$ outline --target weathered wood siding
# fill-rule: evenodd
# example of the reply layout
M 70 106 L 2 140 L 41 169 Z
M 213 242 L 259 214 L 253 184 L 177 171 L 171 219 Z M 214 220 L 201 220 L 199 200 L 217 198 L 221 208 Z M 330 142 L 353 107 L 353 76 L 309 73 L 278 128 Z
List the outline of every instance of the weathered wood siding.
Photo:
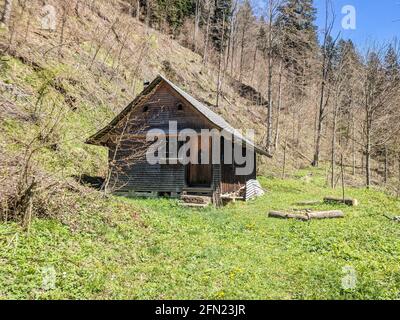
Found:
M 178 126 L 177 129 L 180 130 L 189 128 L 198 131 L 202 129 L 212 129 L 216 127 L 197 110 L 183 99 L 165 83 L 159 85 L 155 92 L 136 107 L 129 115 L 129 121 L 120 121 L 119 126 L 113 129 L 111 135 L 119 135 L 123 130 L 127 135 L 138 134 L 144 134 L 151 129 L 157 129 L 168 130 L 170 121 L 176 121 Z
M 112 130 L 108 141 L 110 169 L 111 175 L 110 187 L 115 190 L 122 191 L 136 191 L 175 192 L 179 193 L 187 186 L 186 167 L 181 164 L 160 164 L 152 165 L 148 163 L 144 151 L 146 146 L 144 140 L 139 141 L 139 136 L 144 134 L 149 130 L 154 128 L 163 129 L 167 134 L 169 121 L 177 121 L 178 130 L 190 128 L 199 132 L 202 129 L 214 129 L 213 124 L 165 84 L 161 84 L 151 96 L 136 107 L 134 111 L 129 114 L 126 120 L 120 121 L 119 125 Z M 222 163 L 212 165 L 212 187 L 215 191 L 219 186 L 221 193 L 233 192 L 245 185 L 247 180 L 256 178 L 256 168 L 254 163 L 254 170 L 250 175 L 244 176 L 235 175 L 236 165 Z M 122 141 L 117 140 L 122 136 Z
M 137 139 L 136 135 L 145 133 L 147 130 L 155 128 L 162 129 L 168 132 L 169 121 L 177 121 L 178 126 L 178 130 L 189 128 L 198 131 L 202 129 L 213 129 L 213 127 L 207 119 L 164 84 L 159 86 L 156 92 L 140 105 L 130 115 L 130 121 L 121 121 L 121 123 L 109 137 L 115 137 L 108 142 L 111 177 L 110 185 L 114 190 L 123 191 L 133 190 L 138 191 L 181 192 L 186 185 L 186 167 L 181 164 L 160 164 L 152 165 L 147 162 L 144 154 L 139 158 L 131 155 L 138 151 L 143 149 L 143 141 L 141 148 L 139 143 L 134 143 L 133 140 Z M 220 165 L 213 165 L 212 176 L 212 187 L 215 189 L 219 184 L 221 177 L 221 172 Z M 123 136 L 123 141 L 116 143 L 121 132 L 124 132 Z M 116 145 L 119 145 L 116 152 Z
M 248 175 L 236 175 L 236 171 L 237 165 L 233 164 L 221 164 L 221 193 L 229 193 L 234 192 L 238 190 L 242 187 L 245 186 L 247 181 L 251 179 L 256 179 L 256 154 L 254 154 L 254 168 L 252 173 Z

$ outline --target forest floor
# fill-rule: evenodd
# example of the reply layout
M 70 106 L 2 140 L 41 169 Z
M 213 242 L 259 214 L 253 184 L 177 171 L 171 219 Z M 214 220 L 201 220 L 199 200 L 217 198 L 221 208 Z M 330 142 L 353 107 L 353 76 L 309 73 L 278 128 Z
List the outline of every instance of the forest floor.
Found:
M 35 219 L 28 234 L 15 223 L 0 223 L 0 299 L 209 299 L 400 299 L 400 225 L 386 218 L 383 213 L 400 215 L 400 201 L 378 191 L 362 189 L 347 189 L 347 195 L 359 199 L 359 207 L 316 205 L 312 209 L 342 209 L 347 217 L 342 219 L 303 222 L 267 218 L 268 210 L 286 210 L 298 208 L 294 203 L 305 200 L 318 200 L 327 195 L 340 195 L 340 190 L 333 190 L 325 186 L 324 170 L 304 169 L 290 179 L 260 178 L 261 183 L 269 192 L 255 201 L 232 203 L 221 209 L 210 208 L 195 210 L 180 207 L 176 200 L 129 199 L 114 197 L 98 201 L 98 209 L 93 209 L 82 199 L 80 214 L 67 222 L 57 219 Z

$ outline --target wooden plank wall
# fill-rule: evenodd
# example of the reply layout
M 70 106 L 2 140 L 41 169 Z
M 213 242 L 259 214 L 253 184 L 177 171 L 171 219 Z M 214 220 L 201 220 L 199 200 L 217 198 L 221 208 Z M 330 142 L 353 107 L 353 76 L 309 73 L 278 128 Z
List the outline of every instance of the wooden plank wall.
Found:
M 118 136 L 118 131 L 125 130 L 124 138 L 129 141 L 123 141 L 123 148 L 119 148 L 116 157 L 116 162 L 114 168 L 111 168 L 112 172 L 110 186 L 114 186 L 118 191 L 126 191 L 130 190 L 141 191 L 174 192 L 181 192 L 186 185 L 185 174 L 186 170 L 185 166 L 178 164 L 164 164 L 151 165 L 147 163 L 144 155 L 142 159 L 135 159 L 133 164 L 124 163 L 128 158 L 131 151 L 140 148 L 131 141 L 131 137 L 153 128 L 159 128 L 167 131 L 169 121 L 178 121 L 178 130 L 189 128 L 196 130 L 213 128 L 205 117 L 197 112 L 166 85 L 165 84 L 160 86 L 154 94 L 144 103 L 135 110 L 131 115 L 132 122 L 123 130 L 121 126 L 115 130 L 113 134 Z M 220 165 L 213 165 L 213 187 L 219 186 L 221 177 L 221 170 Z M 115 145 L 110 140 L 108 144 L 109 150 L 109 158 L 111 164 L 115 151 Z M 182 104 L 183 110 L 178 109 L 178 104 Z
M 128 131 L 125 136 L 128 141 L 123 141 L 123 147 L 117 152 L 116 163 L 117 169 L 112 169 L 112 176 L 110 185 L 115 186 L 118 191 L 126 191 L 130 190 L 141 191 L 174 192 L 181 192 L 186 185 L 186 179 L 185 177 L 186 167 L 180 164 L 172 165 L 168 164 L 164 165 L 151 165 L 147 163 L 145 156 L 141 159 L 134 159 L 135 164 L 123 163 L 128 159 L 131 152 L 140 149 L 130 138 L 133 135 L 142 133 L 152 128 L 160 128 L 167 131 L 169 121 L 178 121 L 178 130 L 188 128 L 197 130 L 213 128 L 207 119 L 196 111 L 167 86 L 165 84 L 160 86 L 152 96 L 132 113 L 130 119 L 135 119 L 124 129 Z M 222 193 L 234 192 L 241 188 L 245 184 L 247 180 L 256 178 L 256 169 L 254 166 L 254 172 L 247 176 L 239 176 L 235 175 L 235 165 L 223 165 L 214 164 L 213 169 L 212 186 L 214 190 L 219 186 Z M 111 163 L 114 156 L 115 145 L 109 141 L 108 146 L 110 150 L 109 157 Z M 178 110 L 178 104 L 183 104 L 183 110 Z M 116 135 L 118 130 L 122 130 L 121 126 L 113 131 Z M 137 122 L 140 118 L 146 128 Z
M 236 175 L 236 165 L 232 164 L 221 164 L 221 194 L 235 192 L 241 188 L 241 187 L 245 186 L 247 181 L 252 179 L 256 179 L 256 162 L 255 160 L 253 172 L 249 175 Z

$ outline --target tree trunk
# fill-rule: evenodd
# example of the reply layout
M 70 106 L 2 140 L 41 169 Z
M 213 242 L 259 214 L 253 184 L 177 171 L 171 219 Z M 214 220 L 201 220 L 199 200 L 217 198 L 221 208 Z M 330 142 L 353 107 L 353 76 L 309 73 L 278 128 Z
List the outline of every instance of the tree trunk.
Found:
M 335 175 L 336 155 L 336 131 L 337 127 L 338 107 L 338 103 L 336 100 L 335 103 L 333 118 L 332 131 L 331 150 L 331 187 L 335 189 Z
M 62 53 L 62 49 L 64 42 L 65 32 L 65 28 L 67 20 L 67 4 L 65 4 L 65 5 L 63 8 L 63 12 L 61 28 L 60 41 L 59 45 L 58 56 L 61 57 Z
M 195 5 L 195 14 L 194 25 L 193 44 L 194 52 L 197 52 L 197 37 L 199 25 L 200 15 L 200 0 L 196 0 Z
M 207 60 L 208 46 L 209 38 L 209 34 L 211 18 L 211 4 L 210 7 L 208 9 L 207 24 L 206 31 L 205 42 L 203 54 L 203 59 L 202 59 L 203 64 L 206 64 Z
M 320 154 L 320 149 L 321 139 L 322 129 L 323 117 L 324 107 L 323 109 L 324 103 L 325 84 L 325 80 L 323 80 L 321 85 L 320 102 L 317 119 L 317 125 L 316 140 L 314 157 L 313 162 L 313 166 L 317 167 L 319 166 Z
M 230 76 L 233 77 L 234 61 L 236 45 L 236 40 L 235 31 L 236 27 L 234 24 L 233 28 L 232 37 L 232 44 L 231 55 L 230 72 Z
M 366 124 L 367 122 L 366 131 L 366 142 L 365 153 L 365 157 L 366 173 L 365 171 L 366 177 L 366 184 L 367 188 L 369 188 L 371 184 L 371 126 L 369 112 L 367 109 L 367 116 L 366 114 L 367 119 Z
M 216 107 L 219 107 L 219 99 L 221 87 L 221 75 L 222 63 L 222 59 L 224 50 L 224 46 L 225 26 L 225 13 L 223 14 L 222 29 L 221 42 L 219 56 L 218 72 L 217 87 Z
M 267 130 L 266 145 L 266 149 L 267 153 L 271 154 L 272 140 L 272 124 L 273 114 L 272 89 L 273 63 L 272 32 L 272 21 L 273 17 L 272 6 L 272 1 L 270 0 L 269 3 L 269 28 L 268 33 L 269 31 L 268 38 L 268 60 L 267 64 L 268 70 L 268 87 L 267 98 L 268 102 L 267 119 Z
M 240 57 L 239 72 L 239 82 L 242 82 L 242 78 L 243 74 L 242 75 L 243 62 L 244 44 L 245 44 L 244 40 L 245 34 L 245 26 L 243 26 L 242 30 L 241 47 Z
M 146 12 L 145 23 L 147 27 L 150 27 L 150 0 L 147 0 L 146 3 Z
M 280 63 L 279 70 L 278 93 L 278 98 L 277 113 L 276 128 L 274 140 L 274 150 L 277 150 L 278 146 L 280 130 L 280 117 L 282 105 L 282 86 L 283 66 L 283 62 L 281 59 Z
M 287 146 L 287 136 L 285 139 L 285 142 L 283 150 L 283 160 L 282 175 L 282 179 L 285 179 L 286 171 L 286 162 Z
M 325 108 L 325 90 L 326 84 L 328 77 L 328 59 L 327 44 L 328 38 L 330 35 L 331 28 L 328 26 L 329 12 L 328 14 L 329 6 L 327 0 L 325 4 L 326 8 L 325 25 L 323 47 L 322 72 L 321 73 L 321 82 L 320 97 L 318 114 L 317 118 L 318 120 L 317 125 L 316 140 L 314 157 L 312 165 L 318 168 L 320 157 L 320 150 L 322 130 Z
M 341 154 L 341 163 L 340 161 L 341 167 L 341 174 L 342 190 L 342 194 L 343 202 L 345 202 L 345 188 L 344 171 L 343 158 L 343 154 Z
M 252 86 L 253 84 L 254 75 L 256 63 L 257 53 L 258 49 L 257 51 L 257 45 L 255 48 L 253 59 L 253 66 L 252 71 L 251 78 L 250 82 Z

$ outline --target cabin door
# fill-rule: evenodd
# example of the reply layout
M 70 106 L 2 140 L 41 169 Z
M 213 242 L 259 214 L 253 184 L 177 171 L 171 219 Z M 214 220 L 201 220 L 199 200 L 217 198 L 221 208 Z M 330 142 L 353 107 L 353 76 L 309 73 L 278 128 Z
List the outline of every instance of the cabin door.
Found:
M 211 147 L 211 138 L 208 144 L 202 145 L 201 141 L 201 137 L 199 135 L 198 140 L 196 154 L 197 154 L 198 164 L 189 163 L 187 166 L 187 183 L 189 187 L 210 187 L 212 182 L 212 178 Z M 208 152 L 208 163 L 202 164 L 201 159 L 202 152 Z

